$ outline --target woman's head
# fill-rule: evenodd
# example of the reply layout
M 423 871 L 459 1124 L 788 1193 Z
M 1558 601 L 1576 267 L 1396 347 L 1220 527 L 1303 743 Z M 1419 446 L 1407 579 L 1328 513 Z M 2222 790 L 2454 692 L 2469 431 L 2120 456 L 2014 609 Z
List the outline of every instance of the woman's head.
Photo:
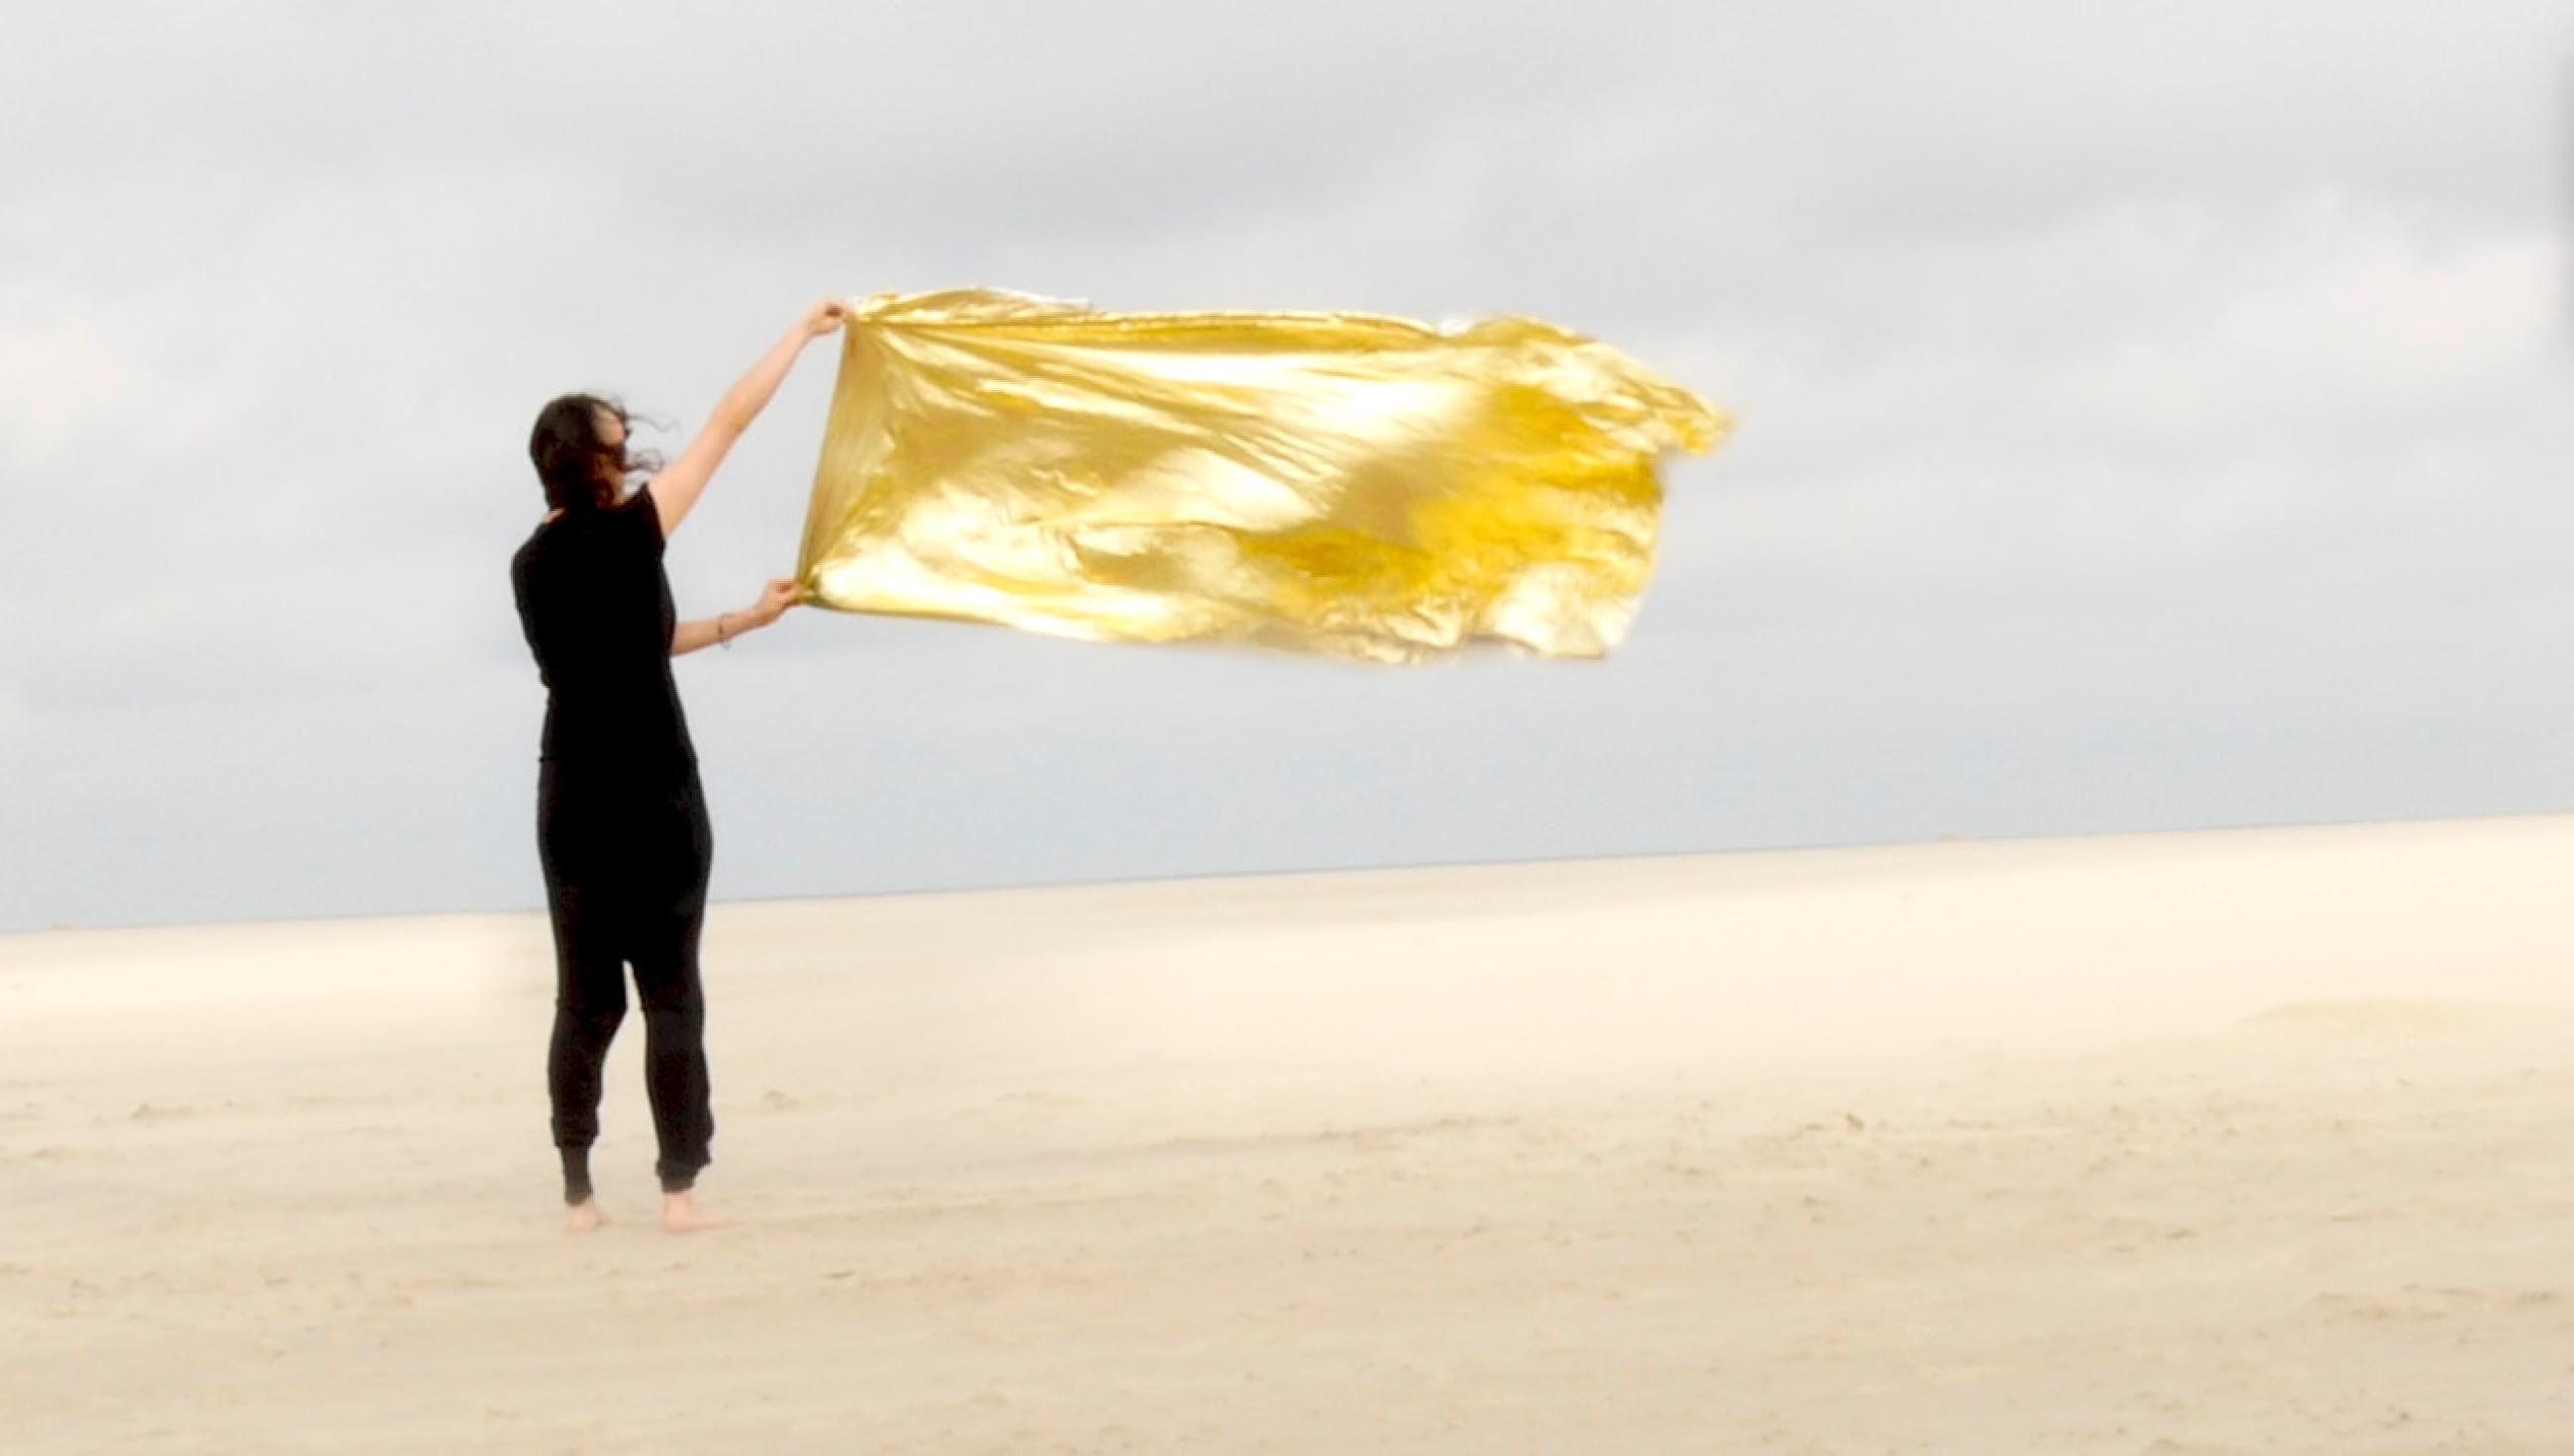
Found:
M 570 512 L 613 505 L 628 475 L 653 468 L 657 461 L 630 449 L 630 415 L 619 403 L 587 394 L 571 394 L 553 400 L 541 412 L 531 436 L 530 454 L 550 506 Z

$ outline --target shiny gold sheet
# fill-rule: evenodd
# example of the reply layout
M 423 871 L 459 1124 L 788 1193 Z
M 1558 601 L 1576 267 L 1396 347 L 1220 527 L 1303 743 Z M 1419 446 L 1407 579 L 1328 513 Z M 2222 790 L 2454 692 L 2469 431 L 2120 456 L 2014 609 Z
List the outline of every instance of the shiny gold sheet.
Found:
M 1662 450 L 1709 450 L 1731 423 L 1705 402 L 1602 344 L 1527 318 L 1495 318 L 1449 333 L 1399 319 L 1344 313 L 1109 314 L 1011 293 L 965 290 L 853 302 L 796 571 L 809 602 L 839 610 L 976 620 L 1076 638 L 1137 642 L 1228 640 L 1391 663 L 1416 660 L 1486 637 L 1552 656 L 1597 657 L 1623 639 L 1651 572 L 1662 492 L 1654 467 Z

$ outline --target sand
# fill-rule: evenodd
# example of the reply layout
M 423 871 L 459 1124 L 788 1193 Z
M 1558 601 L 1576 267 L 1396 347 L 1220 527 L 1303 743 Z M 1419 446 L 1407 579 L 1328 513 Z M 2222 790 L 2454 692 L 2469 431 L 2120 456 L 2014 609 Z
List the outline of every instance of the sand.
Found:
M 541 915 L 485 914 L 0 936 L 0 1437 L 11 1451 L 2480 1453 L 2574 1452 L 2574 815 L 719 905 L 706 932 L 718 1157 L 700 1190 L 735 1226 L 684 1238 L 657 1230 L 636 1017 L 614 1050 L 598 1166 L 610 1228 L 564 1234 L 542 1079 L 552 968 Z

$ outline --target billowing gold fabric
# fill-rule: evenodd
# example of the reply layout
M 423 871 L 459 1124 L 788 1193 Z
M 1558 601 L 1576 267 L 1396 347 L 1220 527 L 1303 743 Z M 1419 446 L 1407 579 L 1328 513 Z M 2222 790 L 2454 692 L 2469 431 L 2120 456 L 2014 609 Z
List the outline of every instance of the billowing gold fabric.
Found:
M 808 601 L 840 610 L 978 620 L 1071 637 L 1138 642 L 1226 640 L 1400 663 L 1490 637 L 1553 656 L 1597 657 L 1624 637 L 1651 571 L 1662 491 L 1653 467 L 1664 449 L 1708 450 L 1730 426 L 1723 414 L 1605 345 L 1527 318 L 1497 318 L 1449 333 L 1399 319 L 1343 313 L 1111 314 L 1014 294 L 974 290 L 871 298 L 853 304 L 797 568 Z

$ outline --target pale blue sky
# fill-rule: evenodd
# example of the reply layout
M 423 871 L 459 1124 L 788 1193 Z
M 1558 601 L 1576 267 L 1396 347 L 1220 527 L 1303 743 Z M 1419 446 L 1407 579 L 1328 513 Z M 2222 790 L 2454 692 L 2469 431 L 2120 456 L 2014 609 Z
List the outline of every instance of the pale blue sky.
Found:
M 1241 653 L 1095 647 L 963 626 L 801 613 L 736 649 L 678 665 L 716 824 L 715 894 L 742 897 L 1281 868 L 2555 809 L 2574 807 L 2574 519 L 2566 250 L 2574 20 L 2561 4 L 2274 3 L 2266 5 L 1538 4 L 12 7 L 10 85 L 0 89 L 0 928 L 540 905 L 532 797 L 542 693 L 511 612 L 505 562 L 542 510 L 523 441 L 545 398 L 598 387 L 689 427 L 804 302 L 827 294 L 984 284 L 1132 307 L 1364 308 L 1431 318 L 1530 312 L 1608 339 L 1740 413 L 1736 439 L 1670 471 L 1664 559 L 1633 638 L 1597 666 L 1483 657 L 1404 672 Z M 684 614 L 738 606 L 791 563 L 834 356 L 813 350 L 673 543 L 667 565 Z

